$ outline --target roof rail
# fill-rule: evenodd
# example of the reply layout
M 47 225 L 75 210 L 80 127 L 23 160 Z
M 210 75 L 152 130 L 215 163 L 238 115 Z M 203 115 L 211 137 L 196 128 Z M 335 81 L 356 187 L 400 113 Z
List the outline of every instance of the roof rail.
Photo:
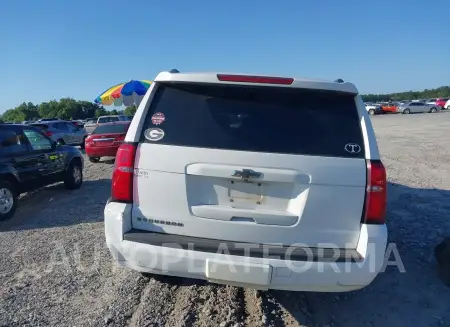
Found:
M 337 79 L 333 82 L 340 83 L 344 83 L 344 80 L 340 78 Z
M 180 73 L 180 71 L 176 69 L 172 69 L 168 72 L 171 73 Z

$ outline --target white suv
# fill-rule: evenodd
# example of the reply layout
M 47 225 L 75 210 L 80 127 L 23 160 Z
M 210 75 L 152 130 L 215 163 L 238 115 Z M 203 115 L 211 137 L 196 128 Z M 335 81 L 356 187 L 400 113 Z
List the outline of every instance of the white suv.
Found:
M 288 78 L 208 73 L 180 73 L 176 71 L 160 73 L 144 97 L 130 126 L 124 142 L 118 150 L 112 178 L 112 193 L 104 211 L 106 240 L 113 257 L 119 264 L 141 272 L 209 280 L 213 282 L 262 289 L 335 292 L 357 290 L 371 283 L 382 267 L 387 239 L 385 220 L 386 206 L 386 171 L 381 162 L 371 121 L 356 87 L 341 80 L 333 82 Z

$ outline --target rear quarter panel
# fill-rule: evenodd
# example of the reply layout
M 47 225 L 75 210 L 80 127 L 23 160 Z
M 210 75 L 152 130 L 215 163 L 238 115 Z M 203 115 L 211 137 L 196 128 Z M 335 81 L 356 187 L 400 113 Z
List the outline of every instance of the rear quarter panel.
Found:
M 82 170 L 84 167 L 84 160 L 80 152 L 75 148 L 71 146 L 64 146 L 64 148 L 60 151 L 65 153 L 65 160 L 64 164 L 65 166 L 65 170 L 67 170 L 70 164 L 74 159 L 79 160 L 80 160 L 82 165 Z
M 15 178 L 16 180 L 20 182 L 20 177 L 18 173 L 15 168 L 11 165 L 6 163 L 1 159 L 0 160 L 0 180 L 5 179 L 7 179 L 11 177 Z

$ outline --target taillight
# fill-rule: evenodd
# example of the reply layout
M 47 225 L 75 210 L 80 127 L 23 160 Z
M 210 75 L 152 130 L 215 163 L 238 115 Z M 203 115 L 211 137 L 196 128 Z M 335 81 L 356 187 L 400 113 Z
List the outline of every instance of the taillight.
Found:
M 111 201 L 127 202 L 129 203 L 133 202 L 133 186 L 134 164 L 137 145 L 130 143 L 122 143 L 119 148 L 116 155 L 115 164 L 112 176 L 112 184 Z
M 46 131 L 45 134 L 49 137 L 50 137 L 54 134 L 50 131 Z
M 363 223 L 370 224 L 384 224 L 386 219 L 387 199 L 387 181 L 385 168 L 381 161 L 375 160 L 367 160 L 367 183 L 365 205 L 365 213 L 363 219 Z
M 219 81 L 234 82 L 256 83 L 267 84 L 271 84 L 290 85 L 292 84 L 294 80 L 293 78 L 273 77 L 257 76 L 235 75 L 230 75 L 218 74 L 217 77 Z
M 126 134 L 121 135 L 117 136 L 116 136 L 113 142 L 114 143 L 118 144 L 123 143 L 125 138 Z
M 85 146 L 90 146 L 94 144 L 92 137 L 93 136 L 88 136 L 85 140 Z

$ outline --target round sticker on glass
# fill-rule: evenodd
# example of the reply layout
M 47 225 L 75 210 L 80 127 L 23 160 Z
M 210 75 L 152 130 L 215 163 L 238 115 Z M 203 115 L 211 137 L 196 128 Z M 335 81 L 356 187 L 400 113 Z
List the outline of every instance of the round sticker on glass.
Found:
M 156 112 L 151 118 L 151 120 L 154 125 L 158 125 L 162 124 L 165 120 L 165 115 L 163 113 L 159 112 Z
M 164 136 L 165 134 L 163 130 L 159 128 L 150 128 L 146 130 L 144 134 L 145 138 L 150 141 L 157 141 L 161 140 Z

